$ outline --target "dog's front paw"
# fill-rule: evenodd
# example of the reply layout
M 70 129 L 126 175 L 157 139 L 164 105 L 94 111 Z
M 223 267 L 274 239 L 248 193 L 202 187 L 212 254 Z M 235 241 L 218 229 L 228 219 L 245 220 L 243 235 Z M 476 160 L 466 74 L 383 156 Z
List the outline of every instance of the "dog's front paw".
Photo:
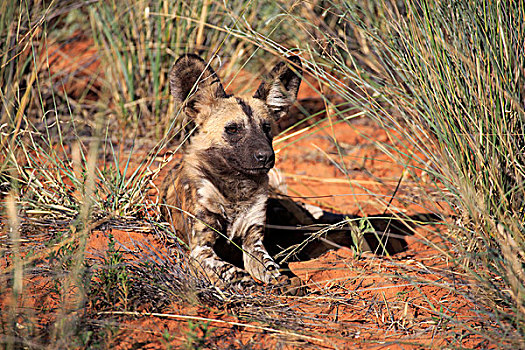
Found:
M 267 283 L 273 282 L 276 278 L 280 276 L 279 267 L 268 254 L 249 254 L 245 253 L 244 258 L 244 262 L 246 271 L 255 279 L 262 282 Z
M 253 279 L 251 275 L 250 275 L 246 273 L 243 275 L 239 275 L 235 278 L 231 280 L 227 283 L 228 288 L 233 288 L 239 291 L 254 291 L 257 287 L 257 282 Z

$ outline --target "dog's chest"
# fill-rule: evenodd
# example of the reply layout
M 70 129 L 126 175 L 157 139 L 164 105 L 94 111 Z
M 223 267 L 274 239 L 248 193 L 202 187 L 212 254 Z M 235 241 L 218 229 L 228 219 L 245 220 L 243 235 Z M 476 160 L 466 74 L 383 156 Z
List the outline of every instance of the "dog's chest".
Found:
M 197 192 L 199 196 L 198 202 L 209 211 L 219 216 L 222 222 L 217 222 L 229 239 L 241 238 L 242 239 L 249 230 L 255 227 L 264 225 L 266 216 L 266 209 L 267 195 L 264 189 L 257 191 L 251 196 L 242 200 L 228 200 L 209 180 L 203 180 Z
M 265 195 L 258 195 L 260 196 L 253 199 L 252 201 L 233 206 L 229 212 L 229 216 L 226 218 L 229 224 L 227 228 L 227 234 L 229 239 L 239 238 L 243 238 L 250 229 L 264 225 L 266 216 L 266 203 L 267 199 Z

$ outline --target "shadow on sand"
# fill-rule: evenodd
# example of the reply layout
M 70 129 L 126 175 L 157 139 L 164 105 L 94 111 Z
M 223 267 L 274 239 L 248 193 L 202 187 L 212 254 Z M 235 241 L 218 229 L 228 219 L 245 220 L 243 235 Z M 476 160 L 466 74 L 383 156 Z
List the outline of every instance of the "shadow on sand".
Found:
M 363 218 L 355 215 L 336 214 L 303 204 L 286 197 L 273 198 L 269 199 L 267 207 L 267 222 L 264 243 L 267 250 L 284 269 L 288 262 L 315 259 L 329 250 L 344 247 L 355 248 L 358 243 L 363 251 L 368 251 L 380 255 L 393 255 L 405 251 L 407 247 L 406 236 L 412 235 L 416 226 L 423 224 L 429 224 L 441 221 L 437 215 L 428 213 L 418 214 L 409 216 L 388 214 L 382 215 L 374 215 Z M 223 252 L 221 258 L 238 266 L 242 267 L 242 254 L 238 247 L 228 242 L 224 238 L 217 241 L 217 245 L 222 246 L 215 252 Z

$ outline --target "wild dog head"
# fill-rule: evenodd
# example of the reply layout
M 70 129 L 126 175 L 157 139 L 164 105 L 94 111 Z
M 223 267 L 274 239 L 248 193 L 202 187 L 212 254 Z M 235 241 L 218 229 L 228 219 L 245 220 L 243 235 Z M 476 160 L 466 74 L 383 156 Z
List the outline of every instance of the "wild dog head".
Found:
M 199 162 L 220 171 L 222 175 L 253 178 L 264 176 L 274 166 L 275 156 L 272 146 L 272 141 L 275 130 L 275 122 L 286 114 L 296 98 L 301 79 L 301 64 L 299 58 L 294 56 L 288 58 L 288 63 L 282 62 L 276 65 L 267 79 L 263 81 L 252 97 L 235 97 L 226 93 L 217 75 L 206 61 L 195 55 L 187 54 L 177 59 L 170 72 L 170 86 L 173 97 L 182 107 L 186 115 L 193 119 L 197 127 L 197 132 L 193 137 L 187 153 L 195 154 L 199 158 Z

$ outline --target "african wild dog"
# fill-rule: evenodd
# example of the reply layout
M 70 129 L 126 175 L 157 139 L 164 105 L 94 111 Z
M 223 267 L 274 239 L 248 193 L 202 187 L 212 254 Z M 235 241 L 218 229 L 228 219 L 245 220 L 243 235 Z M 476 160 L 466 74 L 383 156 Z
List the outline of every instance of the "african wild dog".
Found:
M 272 139 L 276 121 L 285 115 L 295 100 L 301 80 L 301 64 L 298 57 L 288 57 L 289 65 L 282 62 L 276 65 L 271 72 L 268 80 L 262 82 L 253 97 L 238 98 L 227 94 L 213 69 L 197 55 L 187 54 L 177 59 L 170 72 L 170 83 L 171 93 L 188 117 L 192 118 L 197 128 L 185 150 L 182 161 L 165 179 L 160 191 L 162 202 L 163 214 L 183 240 L 188 243 L 192 256 L 214 281 L 239 282 L 251 280 L 250 275 L 255 279 L 266 283 L 274 281 L 280 274 L 278 267 L 263 245 L 263 239 L 268 193 L 268 172 L 274 166 L 275 156 L 272 145 Z M 240 246 L 245 271 L 219 258 L 216 245 L 222 234 L 231 244 Z

